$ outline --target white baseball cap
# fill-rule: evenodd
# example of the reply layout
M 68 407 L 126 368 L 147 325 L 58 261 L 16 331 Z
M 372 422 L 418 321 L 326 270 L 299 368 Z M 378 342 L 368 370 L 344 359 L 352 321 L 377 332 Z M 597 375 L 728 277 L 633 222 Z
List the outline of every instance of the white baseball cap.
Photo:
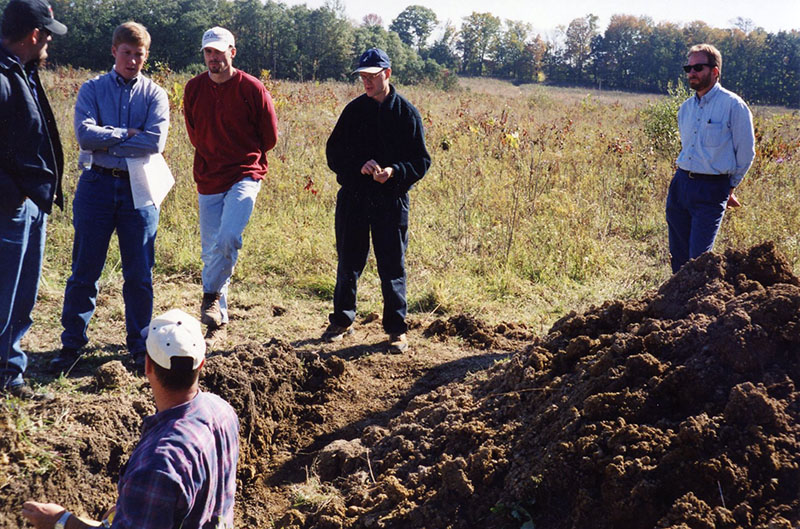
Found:
M 180 309 L 173 309 L 153 319 L 146 330 L 146 346 L 148 354 L 155 363 L 166 369 L 171 369 L 171 358 L 188 357 L 193 359 L 192 370 L 197 369 L 202 363 L 205 357 L 206 346 L 200 322 L 195 318 Z
M 231 48 L 235 47 L 235 42 L 233 34 L 227 29 L 218 26 L 210 29 L 205 32 L 202 38 L 202 43 L 201 50 L 209 47 L 224 52 Z

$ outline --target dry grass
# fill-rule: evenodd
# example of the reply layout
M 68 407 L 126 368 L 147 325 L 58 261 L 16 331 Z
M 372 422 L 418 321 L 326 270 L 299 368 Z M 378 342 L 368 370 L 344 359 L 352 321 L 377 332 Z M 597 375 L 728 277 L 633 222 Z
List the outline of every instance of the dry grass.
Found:
M 669 275 L 664 204 L 673 161 L 654 152 L 643 132 L 641 109 L 659 97 L 577 89 L 561 89 L 468 78 L 457 93 L 444 93 L 422 87 L 399 87 L 419 109 L 425 122 L 434 167 L 413 191 L 408 262 L 410 307 L 415 312 L 471 312 L 491 322 L 503 320 L 523 321 L 543 330 L 566 311 L 611 298 L 634 296 L 661 283 Z M 305 84 L 268 81 L 279 113 L 281 138 L 270 158 L 270 173 L 249 226 L 232 289 L 234 304 L 260 308 L 268 320 L 271 305 L 302 305 L 308 321 L 294 325 L 281 322 L 281 336 L 316 319 L 323 325 L 335 278 L 333 215 L 337 185 L 323 157 L 325 141 L 345 103 L 360 93 L 359 85 L 337 83 Z M 796 269 L 800 264 L 798 187 L 800 116 L 771 108 L 756 111 L 760 138 L 758 159 L 738 193 L 745 207 L 729 213 L 716 248 L 747 246 L 768 239 L 774 240 Z M 185 133 L 181 110 L 175 107 L 165 155 L 178 181 L 163 207 L 157 244 L 157 309 L 178 305 L 193 311 L 199 297 L 200 258 L 195 187 L 191 175 L 192 150 Z M 58 307 L 70 265 L 71 215 L 69 208 L 51 217 L 42 297 L 50 312 L 38 318 L 51 331 L 40 346 L 57 348 Z M 69 172 L 64 191 L 70 200 L 75 189 L 77 148 L 70 130 L 76 90 L 89 72 L 62 70 L 44 76 L 63 136 Z M 112 246 L 102 280 L 101 314 L 92 325 L 94 335 L 122 335 L 121 274 L 117 248 Z M 381 310 L 380 287 L 372 260 L 361 282 L 359 309 L 364 313 Z M 166 87 L 180 86 L 186 79 L 172 76 L 158 79 Z M 251 325 L 256 336 L 263 333 L 263 322 Z

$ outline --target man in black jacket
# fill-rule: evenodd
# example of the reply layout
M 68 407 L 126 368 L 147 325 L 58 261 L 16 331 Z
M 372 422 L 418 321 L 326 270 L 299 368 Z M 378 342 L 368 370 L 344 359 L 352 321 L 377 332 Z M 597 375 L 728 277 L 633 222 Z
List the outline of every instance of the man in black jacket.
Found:
M 328 165 L 336 174 L 340 189 L 337 198 L 335 225 L 338 260 L 337 279 L 334 295 L 334 311 L 329 315 L 330 324 L 321 338 L 327 341 L 336 341 L 351 333 L 356 311 L 357 281 L 367 261 L 371 233 L 384 302 L 383 327 L 389 335 L 390 352 L 401 353 L 407 350 L 405 253 L 408 242 L 409 189 L 424 176 L 432 161 L 425 147 L 423 124 L 418 110 L 395 91 L 389 81 L 392 72 L 390 60 L 383 50 L 372 48 L 363 53 L 355 73 L 359 73 L 366 92 L 346 106 L 328 140 L 326 151 Z
M 44 0 L 11 0 L 4 10 L 0 30 L 2 34 L 0 45 L 0 390 L 15 396 L 28 399 L 38 397 L 22 379 L 27 365 L 27 357 L 20 347 L 20 341 L 32 324 L 31 315 L 37 294 L 45 240 L 46 221 L 54 202 L 62 208 L 61 179 L 63 168 L 63 154 L 54 116 L 38 75 L 38 65 L 47 55 L 47 47 L 53 34 L 64 35 L 68 28 L 53 18 L 52 7 Z

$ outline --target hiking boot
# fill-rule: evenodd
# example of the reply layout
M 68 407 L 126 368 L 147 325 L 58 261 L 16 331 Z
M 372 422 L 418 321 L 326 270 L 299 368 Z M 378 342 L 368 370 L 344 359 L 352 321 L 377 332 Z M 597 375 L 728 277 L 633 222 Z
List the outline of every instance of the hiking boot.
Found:
M 331 322 L 323 333 L 321 337 L 322 340 L 328 342 L 337 342 L 342 340 L 346 336 L 350 336 L 353 332 L 352 325 L 345 327 L 339 326 Z
M 389 353 L 394 354 L 402 354 L 408 350 L 408 341 L 406 333 L 402 333 L 400 334 L 391 334 L 389 337 Z
M 213 328 L 220 327 L 223 322 L 223 318 L 219 302 L 220 298 L 220 293 L 204 293 L 201 306 L 201 323 Z
M 36 392 L 25 382 L 8 386 L 5 388 L 5 392 L 9 395 L 17 398 L 21 400 L 45 401 L 54 400 L 54 394 L 46 392 Z
M 82 355 L 77 348 L 66 347 L 62 347 L 58 355 L 49 362 L 49 371 L 56 373 L 69 373 L 76 364 Z

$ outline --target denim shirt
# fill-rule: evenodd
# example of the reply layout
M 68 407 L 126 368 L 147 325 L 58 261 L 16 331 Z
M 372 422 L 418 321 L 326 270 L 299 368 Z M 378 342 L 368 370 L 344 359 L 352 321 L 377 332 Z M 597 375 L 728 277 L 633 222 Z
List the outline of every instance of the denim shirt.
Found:
M 103 167 L 127 170 L 126 157 L 139 157 L 162 152 L 165 146 L 169 124 L 169 105 L 166 92 L 152 81 L 141 74 L 127 82 L 113 70 L 85 82 L 80 89 L 75 107 L 74 128 L 80 149 L 93 151 L 93 161 Z M 127 132 L 130 127 L 140 130 L 138 134 L 128 137 Z
M 755 155 L 754 147 L 755 143 L 752 115 L 748 107 L 740 97 L 724 88 L 717 82 L 703 97 L 694 96 L 686 100 L 681 106 L 678 112 L 678 122 L 682 146 L 682 150 L 677 160 L 677 166 L 686 171 L 709 174 L 729 174 L 731 188 L 737 187 L 750 167 Z

